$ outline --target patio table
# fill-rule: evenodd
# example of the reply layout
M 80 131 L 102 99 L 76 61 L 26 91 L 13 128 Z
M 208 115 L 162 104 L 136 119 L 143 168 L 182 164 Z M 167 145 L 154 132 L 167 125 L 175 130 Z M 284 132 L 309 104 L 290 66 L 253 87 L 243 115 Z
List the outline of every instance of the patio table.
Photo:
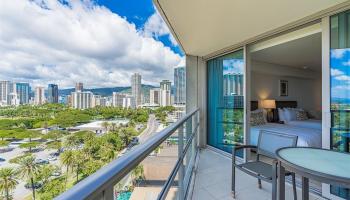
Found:
M 333 151 L 325 149 L 316 148 L 300 147 L 289 147 L 277 150 L 278 168 L 278 194 L 279 200 L 285 200 L 285 178 L 284 174 L 286 170 L 299 174 L 302 178 L 302 200 L 309 200 L 309 179 L 311 179 L 324 183 L 350 188 L 350 154 Z

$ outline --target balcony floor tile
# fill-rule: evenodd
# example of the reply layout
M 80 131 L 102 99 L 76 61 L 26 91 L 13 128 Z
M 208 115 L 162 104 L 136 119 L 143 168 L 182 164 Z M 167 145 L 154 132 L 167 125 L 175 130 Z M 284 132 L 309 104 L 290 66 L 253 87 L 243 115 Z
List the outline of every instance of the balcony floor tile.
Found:
M 231 192 L 231 159 L 214 151 L 208 149 L 204 149 L 200 151 L 198 167 L 196 174 L 192 196 L 190 199 L 197 200 L 205 200 L 209 199 L 218 200 L 233 200 Z M 262 182 L 263 187 L 262 189 L 258 189 L 257 179 L 244 173 L 237 169 L 236 186 L 236 200 L 271 200 L 271 183 Z M 292 200 L 293 198 L 291 185 L 286 182 L 286 200 Z M 310 194 L 310 200 L 321 200 L 322 198 L 314 194 Z M 298 199 L 301 199 L 301 191 L 298 187 Z

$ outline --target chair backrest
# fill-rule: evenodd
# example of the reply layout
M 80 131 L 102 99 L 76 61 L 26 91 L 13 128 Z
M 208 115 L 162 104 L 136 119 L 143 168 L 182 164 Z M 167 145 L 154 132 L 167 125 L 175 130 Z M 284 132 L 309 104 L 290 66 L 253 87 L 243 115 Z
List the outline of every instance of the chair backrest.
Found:
M 286 147 L 295 147 L 297 144 L 297 136 L 289 135 L 271 131 L 264 130 L 260 130 L 260 132 L 258 142 L 258 154 L 272 158 L 276 158 L 276 151 L 281 148 Z

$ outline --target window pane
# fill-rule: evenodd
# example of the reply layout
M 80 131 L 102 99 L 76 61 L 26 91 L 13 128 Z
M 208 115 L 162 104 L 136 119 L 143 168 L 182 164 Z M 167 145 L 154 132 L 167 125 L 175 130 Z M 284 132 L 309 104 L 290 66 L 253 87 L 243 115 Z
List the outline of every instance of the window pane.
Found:
M 331 17 L 331 58 L 330 62 L 331 72 L 331 111 L 332 115 L 331 122 L 332 120 L 331 133 L 331 149 L 343 152 L 349 152 L 350 142 L 350 43 L 350 12 L 344 12 Z M 331 186 L 331 193 L 346 199 L 350 199 L 350 190 L 334 186 Z
M 244 141 L 244 135 L 243 131 L 244 123 L 244 98 L 243 94 L 244 88 L 243 86 L 244 82 L 244 66 L 243 49 L 234 53 L 218 58 L 209 61 L 208 64 L 208 144 L 215 147 L 230 153 L 232 152 L 232 147 L 236 144 L 242 144 Z

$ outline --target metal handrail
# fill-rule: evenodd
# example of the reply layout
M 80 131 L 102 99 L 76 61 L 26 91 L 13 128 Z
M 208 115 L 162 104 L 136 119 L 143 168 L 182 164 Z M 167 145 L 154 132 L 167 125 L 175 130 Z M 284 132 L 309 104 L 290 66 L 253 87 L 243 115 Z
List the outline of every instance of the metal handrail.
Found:
M 186 114 L 183 118 L 171 125 L 152 137 L 144 143 L 137 146 L 126 154 L 113 161 L 85 179 L 80 182 L 67 191 L 55 198 L 57 200 L 68 200 L 99 199 L 109 199 L 108 196 L 111 192 L 110 189 L 129 173 L 153 151 L 175 132 L 179 128 L 199 110 L 198 108 Z
M 196 126 L 195 130 L 188 139 L 187 143 L 183 151 L 182 155 L 180 155 L 170 175 L 160 193 L 158 196 L 158 200 L 165 200 L 168 193 L 172 183 L 174 181 L 178 171 L 179 171 L 181 163 L 182 163 L 187 152 L 191 144 L 193 139 L 197 134 L 198 124 L 196 124 Z

